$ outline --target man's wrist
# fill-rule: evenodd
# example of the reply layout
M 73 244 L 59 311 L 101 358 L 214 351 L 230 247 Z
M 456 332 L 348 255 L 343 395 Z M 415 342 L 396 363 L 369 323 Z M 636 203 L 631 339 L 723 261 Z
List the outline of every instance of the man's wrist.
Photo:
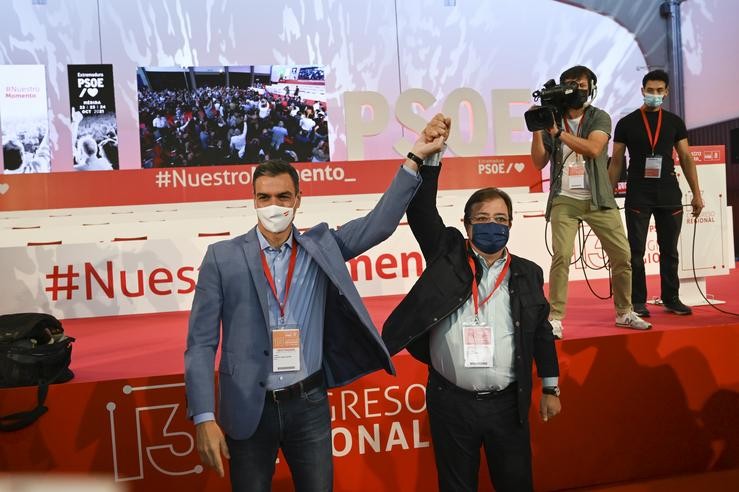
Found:
M 406 157 L 412 161 L 416 163 L 419 168 L 419 169 L 423 166 L 425 157 L 427 156 L 424 155 L 420 152 L 411 150 L 407 153 Z
M 440 151 L 433 153 L 429 155 L 424 158 L 424 167 L 436 167 L 440 166 L 441 161 L 444 154 L 447 148 L 447 144 L 444 142 Z
M 558 386 L 558 379 L 560 379 L 556 376 L 551 376 L 553 377 L 545 377 L 541 378 L 541 382 L 543 387 L 549 387 Z
M 212 412 L 205 412 L 203 413 L 194 415 L 193 418 L 193 424 L 198 425 L 205 422 L 211 421 L 215 421 L 215 414 Z
M 558 397 L 560 396 L 560 390 L 558 386 L 545 386 L 541 389 L 543 394 Z

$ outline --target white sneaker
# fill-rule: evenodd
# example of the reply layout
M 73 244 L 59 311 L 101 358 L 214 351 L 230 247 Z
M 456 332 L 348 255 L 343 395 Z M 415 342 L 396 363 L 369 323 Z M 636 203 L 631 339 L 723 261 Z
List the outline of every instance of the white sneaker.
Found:
M 643 320 L 638 314 L 633 311 L 620 315 L 616 315 L 616 326 L 624 327 L 639 330 L 647 330 L 652 327 L 651 323 Z
M 555 319 L 549 320 L 549 321 L 552 327 L 552 332 L 555 338 L 561 340 L 563 337 L 563 328 L 561 320 Z

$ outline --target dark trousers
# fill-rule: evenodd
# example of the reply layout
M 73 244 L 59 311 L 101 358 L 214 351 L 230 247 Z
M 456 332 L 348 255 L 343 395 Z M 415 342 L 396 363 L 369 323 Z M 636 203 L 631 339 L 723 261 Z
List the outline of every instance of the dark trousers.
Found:
M 476 399 L 474 395 L 454 386 L 432 370 L 429 377 L 426 396 L 440 492 L 477 492 L 481 445 L 485 450 L 490 478 L 497 492 L 524 492 L 533 490 L 530 439 L 528 422 L 522 425 L 519 420 L 516 385 L 485 399 Z
M 256 431 L 250 438 L 243 440 L 236 440 L 226 437 L 230 455 L 230 476 L 233 491 L 246 492 L 270 492 L 278 450 L 281 447 L 291 472 L 296 492 L 325 492 L 333 490 L 333 469 L 330 413 L 326 387 L 322 385 L 292 399 L 275 402 L 268 393 L 262 416 Z
M 627 206 L 625 208 L 625 217 L 631 254 L 632 278 L 632 304 L 642 304 L 646 302 L 647 296 L 644 259 L 650 216 L 654 215 L 660 257 L 661 299 L 666 302 L 671 302 L 678 297 L 679 288 L 678 267 L 679 262 L 678 249 L 678 241 L 683 219 L 683 207 L 666 207 L 642 205 L 638 206 Z

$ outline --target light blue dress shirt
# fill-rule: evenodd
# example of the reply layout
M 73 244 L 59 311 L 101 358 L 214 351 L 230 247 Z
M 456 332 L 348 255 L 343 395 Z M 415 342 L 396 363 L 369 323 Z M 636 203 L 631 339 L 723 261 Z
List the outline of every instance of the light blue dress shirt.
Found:
M 479 322 L 492 327 L 493 335 L 493 356 L 492 367 L 465 368 L 464 363 L 463 322 L 475 319 L 474 304 L 472 296 L 457 310 L 432 329 L 430 336 L 430 349 L 432 365 L 436 371 L 458 387 L 471 391 L 497 391 L 505 388 L 515 380 L 514 351 L 514 329 L 510 306 L 510 298 L 508 286 L 511 271 L 507 271 L 505 278 L 490 299 L 478 309 Z M 486 298 L 493 288 L 498 277 L 501 273 L 508 253 L 507 252 L 489 267 L 484 259 L 478 256 L 483 266 L 482 276 L 478 289 L 480 302 Z
M 277 373 L 273 372 L 268 375 L 266 386 L 268 390 L 283 388 L 304 379 L 321 368 L 323 334 L 327 281 L 327 276 L 304 250 L 298 246 L 295 268 L 285 310 L 284 326 L 297 327 L 300 332 L 300 370 Z M 293 233 L 279 249 L 272 248 L 257 228 L 257 236 L 273 277 L 280 302 L 284 300 L 285 286 L 293 244 Z M 269 320 L 270 328 L 281 326 L 279 305 L 265 276 L 263 276 L 264 287 L 267 291 Z

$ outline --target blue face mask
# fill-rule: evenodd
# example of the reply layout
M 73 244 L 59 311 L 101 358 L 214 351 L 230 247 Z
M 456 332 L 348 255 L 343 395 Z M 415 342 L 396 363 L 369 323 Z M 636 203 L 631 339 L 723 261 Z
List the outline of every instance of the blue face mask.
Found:
M 648 94 L 644 95 L 644 104 L 651 108 L 656 108 L 662 105 L 664 95 L 659 95 Z
M 509 236 L 509 227 L 495 222 L 479 223 L 472 225 L 472 236 L 471 241 L 479 250 L 486 254 L 494 254 L 501 250 L 506 246 Z

